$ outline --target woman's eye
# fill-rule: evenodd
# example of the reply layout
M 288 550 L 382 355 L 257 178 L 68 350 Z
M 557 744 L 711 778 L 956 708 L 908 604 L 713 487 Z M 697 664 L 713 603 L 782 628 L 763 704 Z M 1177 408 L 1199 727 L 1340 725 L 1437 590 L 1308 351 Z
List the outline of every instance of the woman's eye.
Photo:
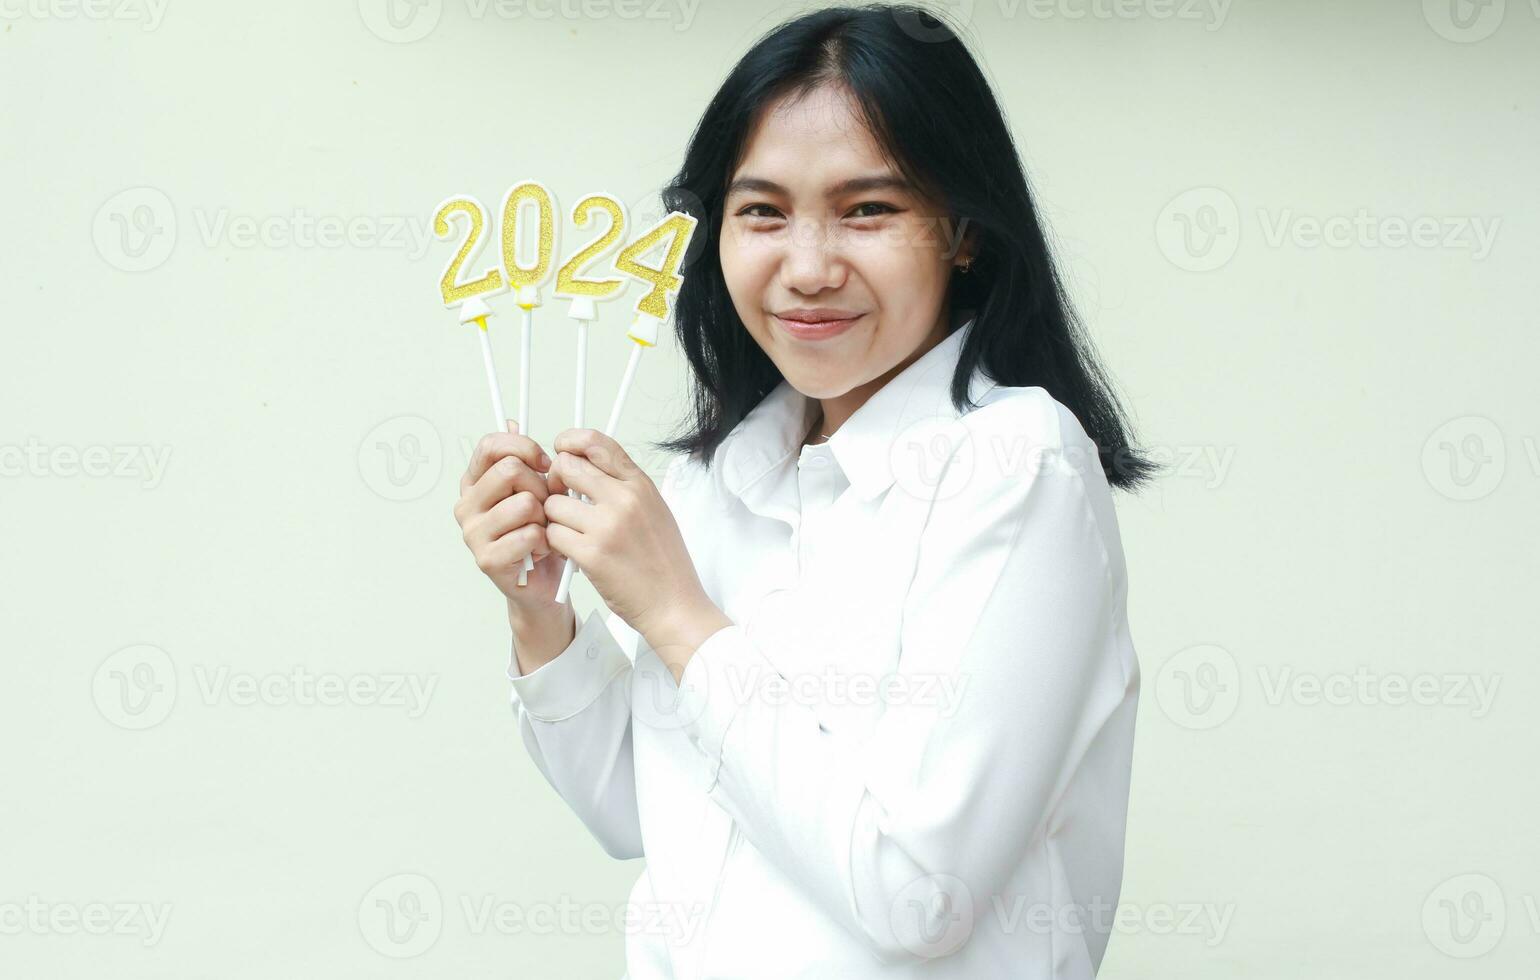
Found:
M 772 206 L 761 203 L 750 205 L 740 210 L 737 214 L 741 216 L 760 217 L 775 217 L 779 215 Z M 762 208 L 774 213 L 768 214 L 758 214 L 750 213 L 759 208 Z
M 888 213 L 896 213 L 897 209 L 887 204 L 880 202 L 866 202 L 856 206 L 855 212 L 865 208 L 870 208 L 881 209 L 874 213 L 864 214 L 859 214 L 851 213 L 855 217 L 878 217 Z

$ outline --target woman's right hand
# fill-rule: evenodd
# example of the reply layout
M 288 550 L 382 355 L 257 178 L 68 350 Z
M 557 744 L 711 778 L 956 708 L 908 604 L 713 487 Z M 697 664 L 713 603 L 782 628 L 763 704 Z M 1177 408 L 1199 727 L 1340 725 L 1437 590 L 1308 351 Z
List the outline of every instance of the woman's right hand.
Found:
M 544 504 L 548 491 L 545 475 L 552 462 L 532 438 L 518 433 L 516 422 L 509 421 L 511 432 L 487 434 L 480 439 L 460 483 L 461 493 L 453 512 L 478 566 L 508 599 L 510 615 L 527 621 L 554 623 L 564 618 L 568 604 L 553 601 L 561 576 L 564 556 L 552 550 L 546 538 Z M 526 555 L 534 555 L 534 569 L 528 572 L 526 585 L 520 586 L 517 581 Z

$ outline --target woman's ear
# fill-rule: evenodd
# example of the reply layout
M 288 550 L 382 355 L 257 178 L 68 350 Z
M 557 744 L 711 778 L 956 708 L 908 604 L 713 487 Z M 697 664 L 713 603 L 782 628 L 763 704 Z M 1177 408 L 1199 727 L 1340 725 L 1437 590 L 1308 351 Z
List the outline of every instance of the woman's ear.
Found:
M 949 257 L 952 264 L 959 269 L 966 269 L 977 256 L 979 238 L 976 227 L 966 217 L 950 222 L 954 227 L 951 240 L 956 244 L 949 244 Z

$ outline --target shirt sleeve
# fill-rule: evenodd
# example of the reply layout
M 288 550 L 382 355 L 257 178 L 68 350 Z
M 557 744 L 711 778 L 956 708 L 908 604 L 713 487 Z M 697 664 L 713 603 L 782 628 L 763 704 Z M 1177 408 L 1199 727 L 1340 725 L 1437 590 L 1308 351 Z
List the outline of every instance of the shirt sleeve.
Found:
M 508 673 L 512 688 L 511 698 L 525 747 L 540 772 L 592 833 L 608 855 L 619 859 L 644 856 L 635 786 L 629 687 L 635 647 L 629 656 L 616 635 L 626 635 L 634 645 L 636 633 L 615 614 L 602 607 L 591 611 L 571 643 L 556 657 L 527 675 L 520 672 L 516 655 L 512 657 Z
M 543 776 L 577 815 L 610 857 L 626 859 L 644 856 L 636 789 L 630 688 L 641 636 L 619 616 L 602 606 L 591 611 L 563 652 L 527 675 L 521 673 L 515 651 L 510 661 L 511 700 L 526 749 Z M 659 487 L 662 498 L 674 509 L 678 498 L 678 475 L 685 458 L 677 456 L 670 464 Z
M 858 740 L 823 730 L 813 707 L 784 695 L 785 680 L 740 624 L 722 628 L 699 646 L 681 677 L 679 710 L 711 776 L 709 794 L 736 820 L 747 839 L 885 962 L 928 954 L 927 938 L 943 933 L 960 908 L 983 912 L 1049 822 L 1053 805 L 1103 721 L 1125 697 L 1132 681 L 1120 658 L 1107 655 L 1107 637 L 1123 597 L 1081 476 L 1056 444 L 1024 471 L 986 473 L 994 447 L 979 445 L 971 478 L 955 493 L 933 502 L 921 538 L 914 578 L 905 599 L 897 675 L 952 684 L 961 693 L 951 706 L 930 698 L 891 699 L 868 738 Z

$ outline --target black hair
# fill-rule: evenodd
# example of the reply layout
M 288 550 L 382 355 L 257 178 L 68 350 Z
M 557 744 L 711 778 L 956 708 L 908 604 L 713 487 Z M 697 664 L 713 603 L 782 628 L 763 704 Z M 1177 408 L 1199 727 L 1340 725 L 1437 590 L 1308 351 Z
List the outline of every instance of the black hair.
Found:
M 966 412 L 969 381 L 977 367 L 999 386 L 1040 386 L 1071 410 L 1098 448 L 1103 472 L 1113 488 L 1135 490 L 1158 469 L 1153 462 L 1129 445 L 1129 426 L 1092 345 L 1072 312 L 1001 108 L 974 58 L 951 27 L 917 5 L 868 4 L 821 9 L 786 22 L 765 34 L 736 64 L 708 105 L 689 142 L 681 168 L 661 194 L 665 209 L 689 212 L 699 221 L 684 267 L 685 279 L 672 309 L 677 339 L 693 370 L 693 412 L 676 438 L 654 444 L 658 449 L 710 458 L 725 437 L 783 378 L 740 320 L 726 286 L 713 234 L 721 230 L 726 189 L 760 112 L 785 96 L 798 97 L 830 83 L 850 91 L 864 120 L 904 177 L 946 208 L 955 228 L 972 229 L 975 258 L 967 275 L 954 271 L 947 293 L 950 308 L 974 310 L 975 322 L 960 355 L 949 393 L 955 408 Z

